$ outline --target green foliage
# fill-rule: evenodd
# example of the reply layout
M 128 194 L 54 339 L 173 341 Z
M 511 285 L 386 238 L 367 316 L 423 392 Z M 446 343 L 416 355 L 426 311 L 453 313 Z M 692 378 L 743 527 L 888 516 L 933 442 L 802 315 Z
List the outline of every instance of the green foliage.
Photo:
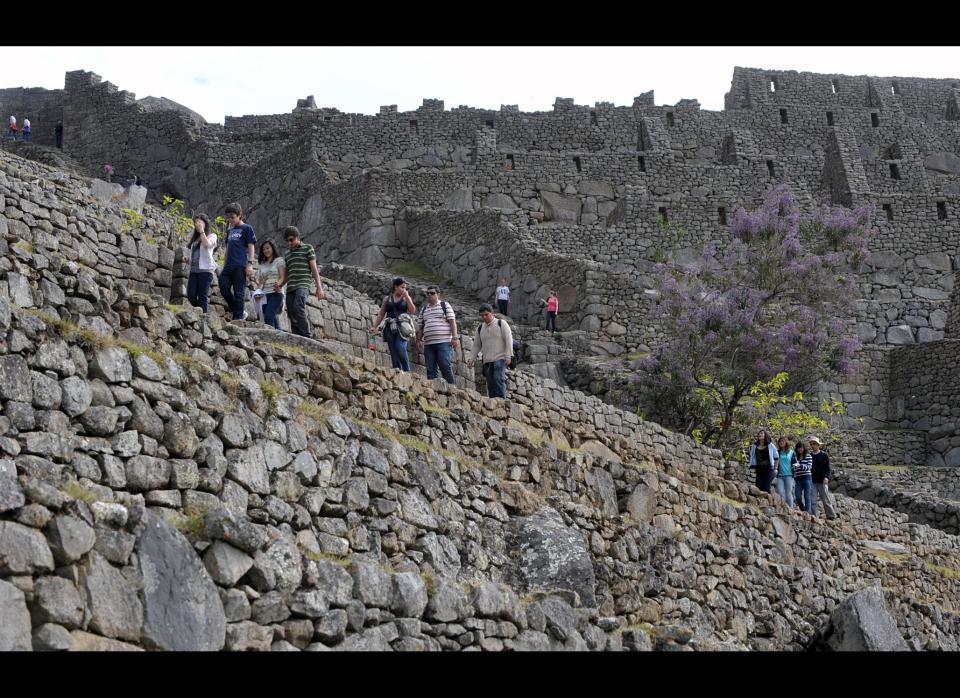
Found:
M 84 501 L 88 505 L 98 500 L 96 495 L 88 488 L 75 481 L 71 481 L 61 488 L 61 491 L 75 499 Z
M 822 439 L 824 447 L 829 447 L 836 438 L 845 409 L 840 401 L 821 400 L 816 413 L 806 410 L 804 404 L 804 393 L 796 391 L 789 395 L 784 393 L 790 375 L 782 371 L 767 381 L 758 381 L 749 389 L 747 399 L 735 410 L 731 434 L 735 435 L 735 444 L 726 451 L 725 456 L 732 458 L 748 453 L 757 429 L 765 428 L 771 440 L 775 440 L 786 435 L 792 448 L 797 441 L 811 434 L 815 434 Z
M 185 241 L 194 229 L 193 218 L 184 214 L 185 202 L 181 199 L 176 199 L 168 195 L 165 195 L 162 202 L 166 212 L 172 215 L 175 219 L 175 233 L 178 240 L 182 242 Z
M 445 281 L 442 277 L 427 267 L 421 262 L 417 260 L 396 260 L 387 264 L 390 271 L 402 277 L 409 277 L 414 279 L 436 283 L 441 283 Z
M 127 232 L 142 226 L 145 216 L 133 209 L 126 208 L 122 209 L 125 219 L 121 227 L 121 232 Z M 156 244 L 155 240 L 153 244 Z
M 196 539 L 202 536 L 204 529 L 204 514 L 199 512 L 193 513 L 183 513 L 177 512 L 174 517 L 172 522 L 174 527 L 189 538 Z
M 653 250 L 652 255 L 653 261 L 660 263 L 667 261 L 669 252 L 678 248 L 682 243 L 686 236 L 687 232 L 684 226 L 680 225 L 675 225 L 667 221 L 663 214 L 659 214 L 657 224 L 661 232 L 660 241 Z

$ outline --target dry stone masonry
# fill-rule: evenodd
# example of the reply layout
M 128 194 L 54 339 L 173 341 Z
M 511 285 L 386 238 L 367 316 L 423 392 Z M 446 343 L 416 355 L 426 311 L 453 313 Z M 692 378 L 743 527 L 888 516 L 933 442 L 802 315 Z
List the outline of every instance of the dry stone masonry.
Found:
M 736 68 L 724 112 L 705 112 L 693 100 L 657 107 L 650 92 L 625 107 L 558 100 L 551 113 L 453 108 L 433 99 L 409 113 L 347 114 L 302 99 L 291 114 L 229 118 L 222 128 L 163 98 L 138 99 L 85 71 L 68 72 L 63 90 L 0 89 L 0 110 L 31 113 L 39 149 L 51 119 L 64 120 L 64 164 L 45 165 L 18 146 L 0 157 L 0 649 L 341 650 L 960 649 L 960 562 L 953 471 L 960 448 L 957 402 L 957 218 L 960 190 L 957 93 L 949 80 L 848 77 Z M 866 421 L 837 460 L 917 466 L 906 471 L 844 469 L 835 522 L 814 519 L 753 488 L 741 466 L 618 407 L 608 358 L 648 350 L 658 340 L 651 267 L 682 224 L 686 243 L 725 239 L 725 219 L 781 181 L 794 186 L 808 215 L 822 202 L 877 205 L 874 242 L 854 324 L 865 344 L 854 380 L 820 387 Z M 509 401 L 481 397 L 473 372 L 458 364 L 457 386 L 391 370 L 382 344 L 368 350 L 366 334 L 391 265 L 411 260 L 455 282 L 456 292 L 487 300 L 503 275 L 510 279 L 512 318 L 532 324 L 549 289 L 560 291 L 562 343 L 545 350 L 571 383 L 607 400 L 526 371 L 511 372 Z M 218 214 L 226 201 L 241 200 L 261 239 L 295 223 L 318 248 L 327 295 L 308 308 L 320 339 L 308 340 L 247 323 L 228 323 L 217 291 L 207 320 L 183 302 L 186 277 L 176 219 L 153 205 L 164 194 L 186 198 L 189 208 Z M 88 179 L 109 161 L 121 175 L 140 174 L 147 190 Z

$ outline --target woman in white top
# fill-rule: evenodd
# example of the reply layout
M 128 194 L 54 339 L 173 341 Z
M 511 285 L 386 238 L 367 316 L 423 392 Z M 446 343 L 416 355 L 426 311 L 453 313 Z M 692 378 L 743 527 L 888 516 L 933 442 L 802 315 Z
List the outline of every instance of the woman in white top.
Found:
M 189 255 L 182 258 L 183 263 L 190 263 L 190 271 L 187 292 L 189 302 L 195 307 L 201 307 L 205 316 L 208 311 L 209 291 L 216 268 L 213 253 L 217 243 L 217 235 L 211 231 L 209 218 L 203 214 L 197 214 L 194 218 L 194 229 L 192 237 L 188 243 Z
M 278 316 L 283 306 L 284 295 L 282 289 L 286 282 L 286 268 L 284 258 L 278 254 L 276 247 L 272 241 L 267 240 L 261 244 L 258 259 L 259 266 L 256 278 L 257 288 L 263 291 L 266 295 L 266 301 L 263 309 L 264 323 L 280 330 Z
M 508 315 L 508 307 L 510 295 L 510 292 L 505 279 L 500 279 L 500 285 L 496 290 L 496 299 L 499 311 L 501 315 Z

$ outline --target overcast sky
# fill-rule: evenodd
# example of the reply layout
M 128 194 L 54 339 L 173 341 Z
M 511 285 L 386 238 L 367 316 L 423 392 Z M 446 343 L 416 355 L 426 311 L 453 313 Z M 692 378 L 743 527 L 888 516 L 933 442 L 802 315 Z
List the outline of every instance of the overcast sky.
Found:
M 734 66 L 844 74 L 907 77 L 960 78 L 960 47 L 370 47 L 208 47 L 0 47 L 1 87 L 63 88 L 64 72 L 84 68 L 141 97 L 166 97 L 193 109 L 209 121 L 223 123 L 224 115 L 290 113 L 298 99 L 313 94 L 318 107 L 335 107 L 345 112 L 378 114 L 380 105 L 397 104 L 400 112 L 418 108 L 424 98 L 442 99 L 447 109 L 461 105 L 498 110 L 501 104 L 518 104 L 522 111 L 549 111 L 556 97 L 572 97 L 577 104 L 593 105 L 598 100 L 628 107 L 636 96 L 653 88 L 657 104 L 671 105 L 684 98 L 697 98 L 704 109 L 721 110 Z

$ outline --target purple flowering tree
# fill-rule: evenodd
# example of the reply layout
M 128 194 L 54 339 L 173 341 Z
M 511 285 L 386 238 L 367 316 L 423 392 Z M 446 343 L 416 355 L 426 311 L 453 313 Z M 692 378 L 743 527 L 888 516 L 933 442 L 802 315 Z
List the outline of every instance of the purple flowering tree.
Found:
M 858 295 L 855 275 L 866 256 L 870 209 L 824 208 L 802 223 L 798 203 L 789 188 L 783 185 L 770 191 L 762 207 L 755 211 L 737 210 L 730 223 L 731 240 L 720 248 L 707 244 L 694 262 L 679 263 L 673 255 L 656 267 L 660 295 L 659 308 L 667 337 L 652 355 L 636 363 L 640 396 L 650 416 L 675 429 L 694 434 L 713 447 L 728 448 L 737 437 L 732 428 L 746 395 L 757 381 L 768 380 L 784 371 L 805 382 L 851 372 L 850 360 L 860 345 L 853 328 L 853 305 Z

